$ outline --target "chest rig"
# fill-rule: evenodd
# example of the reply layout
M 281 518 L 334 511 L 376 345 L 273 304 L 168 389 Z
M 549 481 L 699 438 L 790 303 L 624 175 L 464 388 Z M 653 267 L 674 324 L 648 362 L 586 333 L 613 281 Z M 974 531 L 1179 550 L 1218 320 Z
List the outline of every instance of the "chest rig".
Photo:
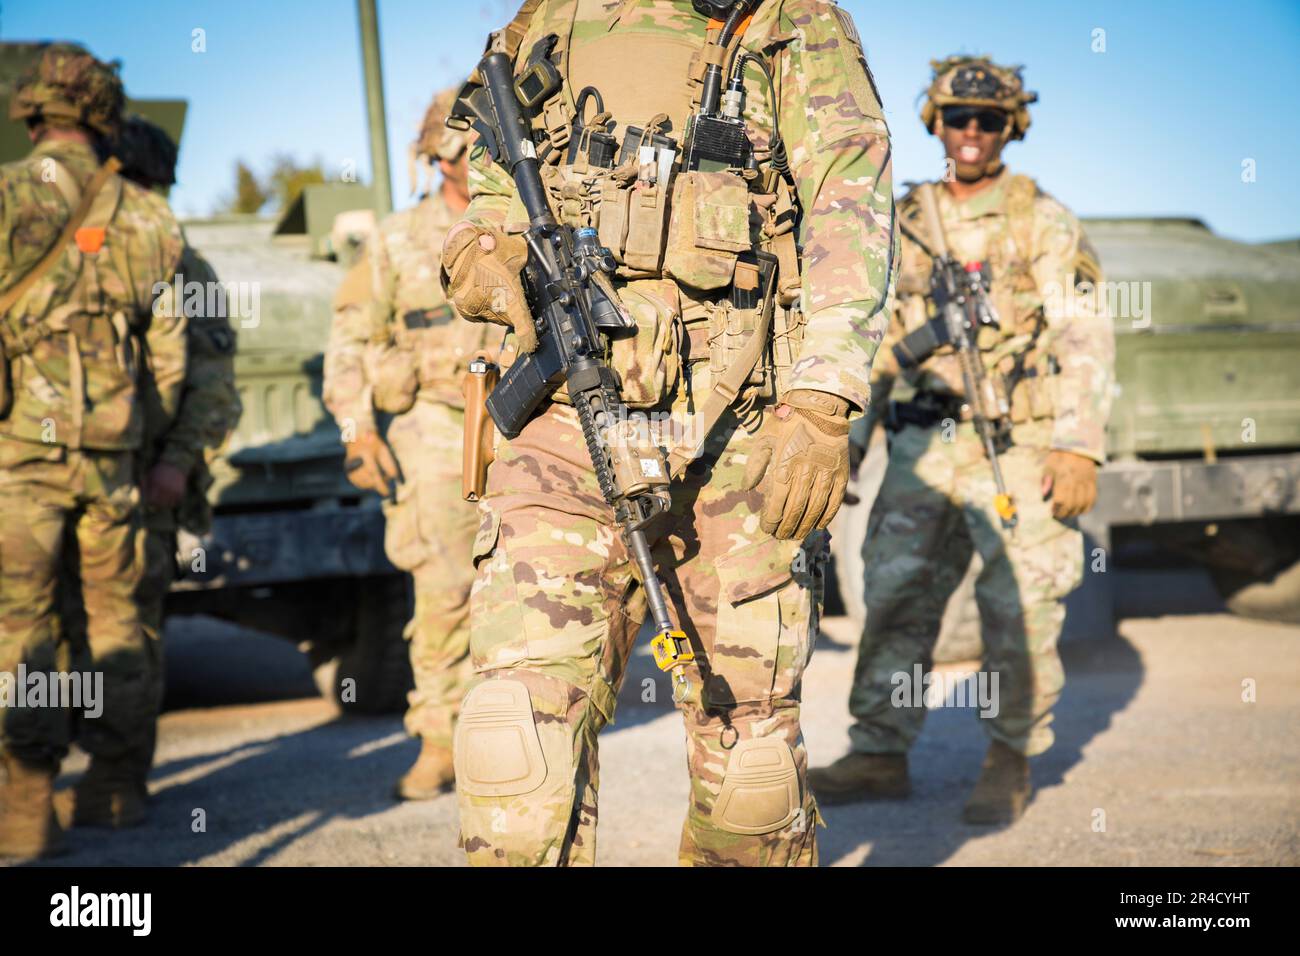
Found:
M 1040 193 L 1030 177 L 1007 174 L 1001 215 L 948 226 L 946 238 L 958 260 L 977 270 L 999 324 L 980 327 L 977 342 L 999 405 L 1008 409 L 1013 423 L 1052 416 L 1054 408 L 1051 377 L 1058 370 L 1049 350 L 1051 334 L 1045 319 L 1043 295 L 1031 271 L 1034 255 L 1034 200 Z M 901 307 L 904 324 L 909 331 L 927 321 L 936 310 L 931 293 L 931 266 L 918 206 L 910 194 L 899 206 L 904 234 L 916 243 L 905 258 L 900 290 L 906 297 Z M 958 362 L 950 349 L 941 348 L 907 376 L 919 391 L 959 395 L 963 390 Z
M 530 116 L 536 150 L 553 212 L 565 225 L 594 228 L 616 261 L 620 295 L 639 326 L 634 339 L 613 341 L 610 362 L 622 379 L 624 398 L 631 407 L 651 407 L 671 396 L 683 372 L 706 362 L 712 395 L 689 396 L 690 376 L 685 377 L 688 401 L 721 411 L 742 397 L 746 405 L 777 396 L 797 357 L 802 337 L 799 264 L 795 235 L 799 211 L 783 145 L 771 133 L 781 89 L 766 55 L 741 48 L 749 17 L 729 36 L 716 20 L 699 36 L 700 17 L 676 4 L 626 0 L 612 11 L 597 0 L 528 1 L 511 25 L 493 36 L 492 44 L 515 59 L 516 89 Z M 642 26 L 640 17 L 684 17 L 681 30 Z M 507 215 L 507 227 L 525 219 L 517 199 Z

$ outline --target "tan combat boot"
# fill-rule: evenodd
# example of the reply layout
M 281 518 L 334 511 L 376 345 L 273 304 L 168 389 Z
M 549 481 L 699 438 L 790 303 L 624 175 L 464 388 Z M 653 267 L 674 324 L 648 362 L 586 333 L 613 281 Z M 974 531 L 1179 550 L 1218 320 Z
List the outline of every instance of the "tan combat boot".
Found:
M 808 772 L 808 782 L 819 803 L 831 805 L 873 800 L 905 799 L 911 794 L 907 754 L 871 754 L 851 752 L 827 767 L 813 769 Z
M 62 830 L 55 816 L 52 802 L 55 771 L 26 765 L 6 755 L 3 760 L 7 775 L 6 782 L 0 788 L 0 856 L 24 861 L 57 855 L 65 850 Z
M 1032 791 L 1028 761 L 1024 755 L 997 741 L 993 741 L 985 758 L 981 775 L 963 811 L 963 819 L 966 823 L 988 825 L 1013 823 L 1021 817 L 1029 801 Z
M 147 815 L 147 790 L 136 771 L 126 763 L 93 757 L 89 769 L 72 790 L 62 791 L 56 796 L 55 805 L 59 821 L 66 827 L 80 826 L 119 828 L 133 827 L 143 823 Z
M 451 789 L 455 779 L 451 748 L 425 740 L 415 764 L 399 781 L 396 788 L 396 796 L 402 800 L 430 800 Z

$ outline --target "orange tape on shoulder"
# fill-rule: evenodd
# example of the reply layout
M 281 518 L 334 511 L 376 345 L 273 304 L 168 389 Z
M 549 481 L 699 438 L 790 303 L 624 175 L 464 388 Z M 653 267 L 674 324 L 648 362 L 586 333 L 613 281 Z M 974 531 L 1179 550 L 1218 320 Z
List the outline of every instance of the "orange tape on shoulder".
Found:
M 82 253 L 97 253 L 103 246 L 106 231 L 105 227 L 81 227 L 76 230 L 74 236 L 77 247 Z
M 750 13 L 739 23 L 736 33 L 738 35 L 743 36 L 752 21 L 754 14 Z M 725 23 L 722 19 L 710 18 L 707 25 L 707 29 L 712 30 L 721 30 Z

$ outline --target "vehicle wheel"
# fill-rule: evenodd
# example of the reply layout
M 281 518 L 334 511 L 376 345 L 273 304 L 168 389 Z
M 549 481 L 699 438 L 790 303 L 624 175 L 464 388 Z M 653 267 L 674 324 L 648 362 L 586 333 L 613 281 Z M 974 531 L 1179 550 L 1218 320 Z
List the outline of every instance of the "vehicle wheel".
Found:
M 1300 560 L 1269 576 L 1262 577 L 1234 569 L 1211 568 L 1211 574 L 1216 587 L 1230 612 L 1243 617 L 1300 625 Z
M 402 713 L 407 705 L 406 696 L 413 682 L 404 630 L 413 610 L 407 575 L 364 579 L 358 588 L 355 619 L 351 640 L 335 648 L 309 649 L 314 679 L 323 696 L 332 701 L 341 713 L 353 715 Z

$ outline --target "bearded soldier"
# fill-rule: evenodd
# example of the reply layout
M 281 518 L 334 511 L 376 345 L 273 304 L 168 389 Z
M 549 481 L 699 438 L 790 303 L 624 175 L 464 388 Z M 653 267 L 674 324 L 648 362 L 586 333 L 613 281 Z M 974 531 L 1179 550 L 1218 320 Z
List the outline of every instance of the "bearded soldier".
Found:
M 468 205 L 468 136 L 444 124 L 455 90 L 436 96 L 426 114 L 415 149 L 417 157 L 440 168 L 443 181 L 414 207 L 386 217 L 350 271 L 335 299 L 335 317 L 325 361 L 324 399 L 345 437 L 347 477 L 358 487 L 384 496 L 387 556 L 397 568 L 411 572 L 414 584 L 414 614 L 406 630 L 415 682 L 405 720 L 407 731 L 423 741 L 417 762 L 396 786 L 400 799 L 431 799 L 454 781 L 451 747 L 453 727 L 468 672 L 469 594 L 473 578 L 470 550 L 477 524 L 474 508 L 460 497 L 463 406 L 460 377 L 483 342 L 486 328 L 460 322 L 439 284 L 439 257 L 446 231 Z
M 596 231 L 618 267 L 612 286 L 637 328 L 614 339 L 608 353 L 625 404 L 657 424 L 673 475 L 670 509 L 651 537 L 654 562 L 694 658 L 678 668 L 672 691 L 684 718 L 691 792 L 678 855 L 695 865 L 808 865 L 816 862 L 816 805 L 804 782 L 806 757 L 799 720 L 801 678 L 812 649 L 821 601 L 825 528 L 840 504 L 846 482 L 849 423 L 867 406 L 867 371 L 884 330 L 895 242 L 888 131 L 855 28 L 847 13 L 824 1 L 530 0 L 490 45 L 512 59 L 549 203 L 561 224 Z M 646 590 L 598 483 L 577 416 L 563 390 L 552 392 L 516 438 L 497 442 L 476 538 L 471 647 L 477 678 L 465 701 L 455 743 L 462 838 L 470 863 L 481 865 L 590 864 L 594 861 L 598 786 L 597 734 L 609 721 L 647 605 Z M 445 284 L 463 315 L 513 328 L 500 360 L 508 366 L 539 345 L 520 280 L 527 217 L 510 178 L 480 150 L 471 161 L 471 208 L 444 246 Z
M 163 433 L 147 435 L 143 473 L 145 568 L 137 598 L 142 626 L 149 643 L 149 696 L 153 715 L 143 736 L 131 742 L 130 772 L 133 788 L 124 788 L 111 804 L 81 797 L 95 794 L 103 765 L 94 763 L 75 789 L 56 801 L 61 820 L 78 825 L 127 826 L 143 821 L 148 793 L 146 781 L 156 746 L 156 720 L 163 698 L 163 650 L 164 600 L 177 572 L 177 529 L 182 527 L 195 536 L 210 530 L 211 514 L 206 492 L 212 481 L 204 454 L 219 448 L 238 423 L 242 408 L 233 377 L 236 335 L 223 308 L 208 315 L 207 303 L 215 299 L 206 293 L 187 309 L 187 372 L 180 406 L 175 419 Z M 126 115 L 114 153 L 122 163 L 121 176 L 159 194 L 174 184 L 178 148 L 167 132 L 143 116 Z M 209 263 L 187 243 L 184 247 L 174 289 L 198 282 L 207 291 L 219 280 Z M 84 616 L 75 601 L 63 620 L 74 647 L 84 645 Z M 68 542 L 68 555 L 75 557 L 75 542 Z
M 15 89 L 9 117 L 26 122 L 35 147 L 27 159 L 0 167 L 0 230 L 8 239 L 1 253 L 0 337 L 5 388 L 0 414 L 0 674 L 56 671 L 55 594 L 66 530 L 74 537 L 93 675 L 103 683 L 102 715 L 85 720 L 81 743 L 91 755 L 90 783 L 79 794 L 107 818 L 136 792 L 135 743 L 148 737 L 152 718 L 150 649 L 134 600 L 143 570 L 138 475 L 146 432 L 163 433 L 178 410 L 186 374 L 186 320 L 174 309 L 171 286 L 182 252 L 181 232 L 163 199 L 120 177 L 107 148 L 117 133 L 124 97 L 116 71 L 72 44 L 50 44 Z M 7 778 L 0 799 L 0 855 L 34 857 L 57 851 L 62 836 L 52 810 L 52 784 L 69 742 L 68 714 L 62 707 L 20 706 L 0 710 L 0 728 Z
M 1056 644 L 1065 617 L 1062 599 L 1082 581 L 1083 541 L 1073 520 L 1093 505 L 1111 395 L 1114 348 L 1112 326 L 1097 294 L 1101 270 L 1077 218 L 1027 177 L 1009 172 L 1000 158 L 1007 141 L 1023 139 L 1036 95 L 1025 90 L 1019 68 L 997 66 L 987 58 L 959 56 L 936 62 L 921 120 L 943 144 L 952 174 L 937 187 L 917 187 L 900 203 L 903 255 L 897 308 L 872 378 L 873 422 L 883 421 L 891 436 L 888 469 L 870 518 L 865 553 L 867 617 L 850 698 L 852 751 L 833 765 L 810 773 L 812 787 L 825 803 L 908 795 L 907 752 L 921 729 L 925 710 L 909 692 L 898 702 L 898 675 L 911 676 L 928 666 L 946 602 L 976 551 L 984 562 L 975 586 L 986 652 L 985 670 L 998 677 L 996 713 L 984 721 L 993 742 L 963 816 L 970 823 L 1006 823 L 1019 818 L 1032 792 L 1027 760 L 1052 744 L 1051 711 L 1064 682 Z M 933 256 L 944 247 L 969 275 L 984 276 L 993 320 L 978 328 L 976 342 L 1003 434 L 987 449 L 972 421 L 973 406 L 952 344 L 918 349 L 939 308 L 932 282 Z M 926 215 L 931 196 L 938 216 Z M 997 487 L 996 462 L 1005 487 Z

